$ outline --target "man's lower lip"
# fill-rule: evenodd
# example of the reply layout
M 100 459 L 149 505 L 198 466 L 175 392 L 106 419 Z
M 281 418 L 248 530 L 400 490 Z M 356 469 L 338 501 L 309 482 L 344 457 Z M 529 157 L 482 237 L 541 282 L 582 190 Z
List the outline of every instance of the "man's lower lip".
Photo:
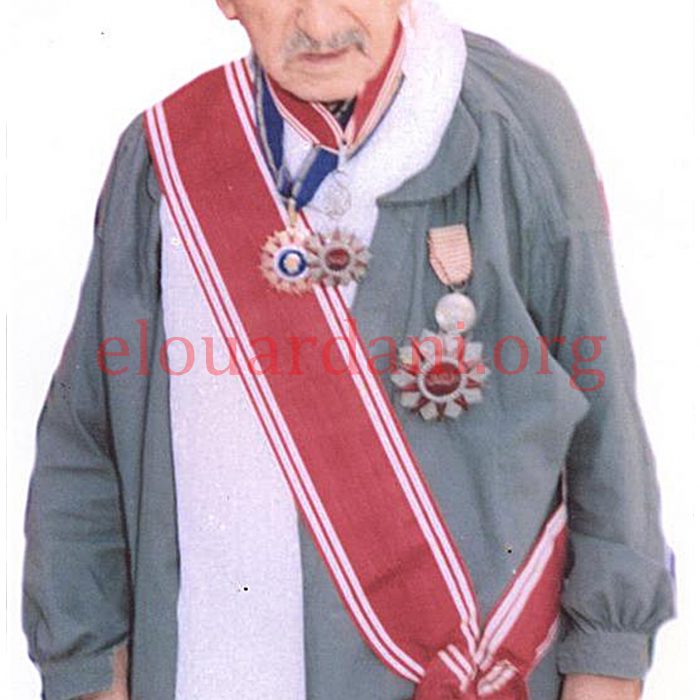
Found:
M 350 48 L 346 48 L 339 51 L 328 53 L 319 54 L 315 53 L 304 53 L 299 55 L 299 58 L 306 63 L 322 65 L 328 63 L 330 63 L 345 56 L 348 52 Z

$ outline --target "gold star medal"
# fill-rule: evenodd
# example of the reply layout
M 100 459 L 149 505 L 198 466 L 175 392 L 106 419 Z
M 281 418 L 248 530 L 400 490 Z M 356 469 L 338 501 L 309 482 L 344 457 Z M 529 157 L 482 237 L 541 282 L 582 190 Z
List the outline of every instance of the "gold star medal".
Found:
M 311 289 L 312 279 L 310 275 L 309 255 L 306 245 L 309 237 L 300 232 L 297 227 L 297 214 L 294 201 L 290 200 L 288 208 L 289 218 L 289 224 L 284 230 L 273 232 L 266 240 L 261 251 L 261 269 L 265 277 L 274 289 L 284 293 L 303 294 Z

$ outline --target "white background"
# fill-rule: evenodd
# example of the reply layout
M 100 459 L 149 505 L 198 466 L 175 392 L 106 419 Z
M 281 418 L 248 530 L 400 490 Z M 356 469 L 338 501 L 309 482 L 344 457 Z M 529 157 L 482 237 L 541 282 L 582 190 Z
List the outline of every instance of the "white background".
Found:
M 663 496 L 665 531 L 678 557 L 680 619 L 662 630 L 645 697 L 653 700 L 688 699 L 698 661 L 698 591 L 700 587 L 697 534 L 700 413 L 698 391 L 700 246 L 692 199 L 698 195 L 698 159 L 692 156 L 693 122 L 697 120 L 693 0 L 589 0 L 585 3 L 560 0 L 442 0 L 465 27 L 491 36 L 557 75 L 577 106 L 605 182 L 612 215 L 614 245 L 625 307 L 636 348 L 640 399 L 656 455 Z M 1 198 L 6 290 L 6 382 L 7 496 L 3 503 L 7 568 L 5 645 L 7 696 L 17 700 L 39 698 L 38 679 L 27 657 L 19 620 L 23 510 L 32 459 L 35 422 L 74 314 L 91 240 L 94 205 L 119 133 L 141 110 L 204 70 L 226 61 L 245 50 L 243 31 L 222 19 L 213 0 L 122 0 L 113 3 L 84 0 L 5 2 L 1 68 L 6 71 L 0 102 L 7 110 L 5 152 L 1 165 L 8 196 Z

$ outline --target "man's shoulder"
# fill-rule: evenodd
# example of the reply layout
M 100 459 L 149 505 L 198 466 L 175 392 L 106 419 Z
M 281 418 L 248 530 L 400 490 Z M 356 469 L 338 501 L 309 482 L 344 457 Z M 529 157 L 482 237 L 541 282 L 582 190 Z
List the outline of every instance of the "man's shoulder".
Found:
M 507 118 L 516 120 L 527 126 L 530 121 L 536 123 L 551 113 L 574 115 L 575 111 L 566 90 L 553 74 L 520 55 L 495 39 L 467 30 L 462 30 L 468 53 L 461 98 L 476 112 L 496 112 Z
M 464 30 L 468 54 L 460 99 L 463 105 L 481 126 L 495 117 L 503 126 L 509 139 L 515 141 L 518 157 L 524 158 L 529 169 L 538 173 L 538 187 L 544 187 L 546 179 L 551 194 L 559 199 L 562 210 L 558 215 L 568 220 L 590 228 L 606 228 L 607 216 L 603 205 L 593 157 L 578 114 L 566 89 L 552 73 L 522 57 L 494 39 Z
M 147 142 L 145 123 L 145 112 L 139 112 L 128 124 L 119 136 L 108 175 L 108 180 L 127 181 L 137 178 L 142 181 L 145 191 L 153 199 L 157 199 L 159 195 L 157 183 L 152 168 L 151 157 Z

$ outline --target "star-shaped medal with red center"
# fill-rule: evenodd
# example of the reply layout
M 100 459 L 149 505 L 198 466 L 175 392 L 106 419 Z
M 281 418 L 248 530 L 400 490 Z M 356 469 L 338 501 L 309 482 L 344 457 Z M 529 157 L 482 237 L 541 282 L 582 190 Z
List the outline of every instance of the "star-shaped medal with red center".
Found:
M 306 249 L 309 255 L 309 261 L 310 275 L 314 281 L 323 283 L 332 286 L 346 285 L 354 281 L 359 281 L 366 273 L 370 255 L 366 246 L 354 235 L 336 230 L 329 235 L 315 234 L 306 241 Z
M 456 418 L 471 405 L 482 402 L 482 389 L 489 372 L 482 360 L 482 343 L 469 341 L 461 335 L 445 333 L 432 334 L 425 329 L 419 339 L 413 339 L 410 345 L 402 347 L 399 353 L 399 366 L 391 376 L 392 382 L 399 388 L 401 405 L 419 414 L 426 420 L 441 420 L 447 418 Z

